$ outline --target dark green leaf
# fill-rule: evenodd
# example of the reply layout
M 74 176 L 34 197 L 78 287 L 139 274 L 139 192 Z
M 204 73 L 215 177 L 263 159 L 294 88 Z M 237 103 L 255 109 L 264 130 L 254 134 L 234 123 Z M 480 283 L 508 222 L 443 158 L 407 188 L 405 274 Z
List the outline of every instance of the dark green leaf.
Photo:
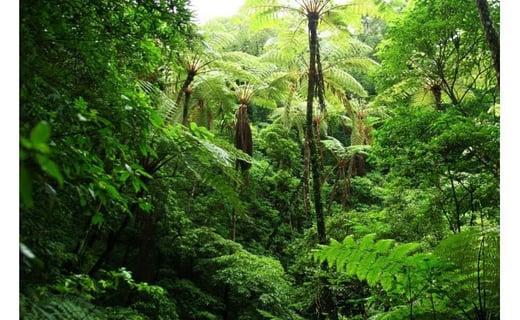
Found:
M 92 216 L 91 221 L 93 225 L 99 225 L 103 224 L 104 220 L 104 218 L 102 214 L 98 211 Z

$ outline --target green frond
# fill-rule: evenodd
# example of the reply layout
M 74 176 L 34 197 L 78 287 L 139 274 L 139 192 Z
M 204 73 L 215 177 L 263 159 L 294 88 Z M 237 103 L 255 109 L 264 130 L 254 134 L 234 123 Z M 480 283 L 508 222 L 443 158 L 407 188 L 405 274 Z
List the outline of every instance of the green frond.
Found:
M 358 0 L 350 0 L 346 1 L 337 1 L 338 5 L 332 8 L 327 14 L 331 13 L 331 23 L 337 22 L 340 26 L 348 24 L 348 26 L 353 27 L 357 30 L 361 28 L 361 18 L 364 16 L 381 17 L 385 14 L 379 9 L 381 8 L 372 1 Z
M 377 256 L 377 252 L 375 252 L 376 257 L 372 264 L 368 269 L 365 276 L 364 277 L 366 280 L 369 286 L 375 286 L 375 285 L 382 280 L 381 274 L 384 273 L 384 269 L 380 267 L 373 267 L 376 266 L 380 266 L 384 265 L 386 261 L 386 257 L 382 255 Z
M 300 10 L 297 8 L 289 5 L 285 5 L 276 0 L 246 0 L 244 7 L 247 12 L 251 16 L 250 25 L 251 30 L 259 30 L 276 27 L 279 19 L 281 19 L 289 13 L 294 13 L 301 14 Z
M 260 57 L 261 60 L 264 61 L 272 63 L 277 63 L 281 65 L 285 65 L 289 64 L 292 60 L 293 56 L 286 51 L 282 50 L 274 49 L 270 49 L 272 50 L 267 50 L 262 53 Z
M 226 200 L 229 202 L 238 215 L 245 216 L 246 214 L 246 209 L 242 201 L 235 190 L 233 186 L 230 185 L 228 180 L 223 177 L 215 175 L 212 175 L 200 180 L 206 184 L 211 187 L 217 192 Z M 198 173 L 195 174 L 198 175 Z
M 374 248 L 377 253 L 383 254 L 389 251 L 390 248 L 394 245 L 395 245 L 395 240 L 391 239 L 380 239 L 382 240 L 378 240 L 375 245 Z
M 209 151 L 209 154 L 212 155 L 213 159 L 219 163 L 224 166 L 231 167 L 235 164 L 230 153 L 219 146 L 197 137 L 192 137 L 198 142 Z
M 368 155 L 367 151 L 371 149 L 373 147 L 370 145 L 363 144 L 359 144 L 357 145 L 353 145 L 346 147 L 347 152 L 352 156 L 359 154 Z
M 142 80 L 138 80 L 140 88 L 156 102 L 157 112 L 167 121 L 170 119 L 174 119 L 178 114 L 179 116 L 178 108 L 174 99 L 170 98 L 168 95 L 148 81 Z
M 202 75 L 194 81 L 193 86 L 194 87 L 193 94 L 193 99 L 203 99 L 211 110 L 214 112 L 221 106 L 235 106 L 235 101 L 234 94 L 226 84 L 226 80 L 222 73 L 222 72 L 213 71 Z
M 347 274 L 350 275 L 356 275 L 357 273 L 358 267 L 362 259 L 366 253 L 360 250 L 353 250 L 349 256 L 349 257 L 344 268 Z
M 356 56 L 369 57 L 373 53 L 374 49 L 366 43 L 355 37 L 348 38 L 348 40 L 345 44 L 345 41 L 341 41 L 343 37 L 342 38 L 342 34 L 338 33 L 337 36 L 339 39 L 334 38 L 330 39 L 333 40 L 335 45 L 337 43 L 338 46 L 343 52 L 351 57 L 358 57 Z
M 379 65 L 378 63 L 372 59 L 364 57 L 351 57 L 338 61 L 338 65 L 340 65 L 347 70 L 366 73 L 371 71 L 380 66 Z
M 331 8 L 322 14 L 319 29 L 324 31 L 325 30 L 341 29 L 346 30 L 348 27 L 348 22 L 345 18 L 345 12 L 346 6 L 335 6 L 337 7 Z
M 276 37 L 271 40 L 272 47 L 285 52 L 289 53 L 294 56 L 301 54 L 307 50 L 308 50 L 308 35 L 305 28 L 305 23 L 302 23 L 302 26 L 294 26 L 298 24 L 297 22 L 290 25 L 289 26 L 287 21 L 284 25 L 285 27 L 278 32 Z M 300 20 L 303 22 L 306 20 Z
M 253 67 L 255 70 L 259 79 L 264 79 L 268 82 L 272 82 L 276 80 L 277 79 L 281 79 L 285 78 L 286 73 L 285 72 L 281 72 L 278 67 L 274 64 L 263 63 Z
M 230 62 L 234 62 L 240 65 L 254 65 L 258 64 L 258 57 L 252 55 L 244 52 L 238 51 L 230 51 L 232 52 L 227 52 L 222 56 L 222 60 Z
M 324 145 L 326 149 L 332 152 L 334 156 L 338 159 L 342 159 L 347 160 L 353 158 L 357 154 L 362 154 L 366 155 L 367 153 L 366 151 L 372 147 L 369 145 L 358 145 L 344 146 L 340 141 L 335 138 L 331 136 L 327 136 L 327 139 L 321 140 L 322 144 Z
M 414 77 L 410 77 L 395 84 L 381 92 L 374 99 L 371 104 L 377 106 L 386 106 L 391 105 L 397 102 L 407 101 L 417 92 L 422 89 L 422 85 L 418 79 Z
M 368 273 L 372 270 L 378 269 L 375 265 L 376 262 L 378 257 L 376 252 L 370 251 L 364 255 L 359 264 L 356 273 L 358 279 L 362 280 L 366 280 Z
M 366 97 L 367 93 L 363 87 L 352 75 L 347 72 L 343 70 L 337 69 L 332 70 L 328 70 L 324 75 L 324 81 L 326 86 L 330 88 L 334 87 L 336 93 L 341 90 L 354 93 L 362 97 Z
M 24 309 L 21 315 L 23 319 L 65 320 L 73 320 L 82 319 L 89 320 L 100 319 L 103 314 L 101 309 L 79 296 L 67 295 L 61 294 L 63 295 L 52 295 L 47 297 L 42 300 L 34 301 L 30 301 L 31 297 L 27 297 L 22 294 L 20 301 L 21 305 Z
M 435 249 L 435 253 L 441 257 L 452 262 L 458 269 L 457 273 L 461 276 L 465 276 L 468 281 L 471 282 L 473 287 L 477 286 L 477 282 L 480 277 L 486 284 L 487 289 L 496 293 L 499 287 L 499 271 L 500 267 L 499 252 L 500 252 L 499 245 L 500 245 L 499 232 L 497 228 L 490 228 L 482 230 L 478 227 L 473 227 L 451 236 L 443 240 Z
M 209 32 L 202 32 L 203 40 L 202 42 L 205 49 L 210 50 L 214 52 L 219 52 L 232 44 L 236 41 L 236 37 L 234 33 L 228 32 L 218 32 L 213 31 Z
M 389 259 L 393 261 L 400 262 L 404 261 L 404 258 L 409 255 L 414 253 L 415 252 L 420 249 L 420 245 L 419 243 L 415 243 L 411 242 L 413 243 L 408 243 L 400 244 L 396 245 L 390 253 L 389 255 Z

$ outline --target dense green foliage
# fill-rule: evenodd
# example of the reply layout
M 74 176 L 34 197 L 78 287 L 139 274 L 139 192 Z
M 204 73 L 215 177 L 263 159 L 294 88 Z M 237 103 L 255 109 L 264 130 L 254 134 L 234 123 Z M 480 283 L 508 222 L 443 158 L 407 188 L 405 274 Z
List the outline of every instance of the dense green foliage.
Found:
M 25 1 L 20 1 L 19 238 L 19 319 L 332 319 L 500 319 L 500 100 L 497 49 L 492 33 L 500 31 L 499 1 L 487 1 L 488 14 L 480 18 L 482 1 L 426 0 L 397 1 L 249 1 L 233 18 L 217 18 L 200 27 L 192 23 L 188 0 L 85 1 Z

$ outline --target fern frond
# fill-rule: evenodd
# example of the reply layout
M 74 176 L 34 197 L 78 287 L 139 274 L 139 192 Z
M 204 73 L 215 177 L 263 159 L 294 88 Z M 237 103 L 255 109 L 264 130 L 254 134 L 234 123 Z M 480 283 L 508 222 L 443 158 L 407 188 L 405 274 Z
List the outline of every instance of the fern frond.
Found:
M 244 6 L 249 14 L 251 15 L 250 28 L 253 30 L 263 30 L 263 29 L 276 27 L 279 19 L 282 19 L 291 13 L 295 13 L 297 15 L 303 14 L 299 8 L 284 4 L 276 0 L 247 0 Z
M 205 49 L 210 50 L 214 52 L 219 52 L 232 44 L 236 41 L 236 37 L 234 33 L 230 32 L 218 32 L 213 31 L 209 32 L 203 32 L 202 35 L 203 39 L 202 43 L 203 43 Z
M 376 236 L 375 232 L 371 234 L 366 235 L 361 239 L 359 249 L 365 251 L 370 251 L 373 249 L 374 245 L 374 240 Z
M 391 247 L 395 244 L 395 240 L 391 239 L 382 239 L 377 241 L 374 247 L 376 252 L 380 254 L 383 254 L 388 252 Z
M 42 301 L 38 301 L 37 303 L 29 301 L 29 305 L 27 309 L 24 309 L 24 313 L 20 314 L 21 319 L 34 320 L 46 319 L 47 320 L 94 320 L 102 318 L 102 314 L 100 309 L 91 303 L 80 297 L 69 295 L 52 295 Z
M 389 258 L 390 260 L 398 262 L 399 261 L 403 261 L 406 256 L 411 254 L 415 252 L 420 249 L 420 244 L 418 243 L 403 243 L 405 244 L 400 244 L 394 247 L 391 252 L 390 251 Z
M 144 80 L 138 80 L 139 85 L 142 90 L 153 99 L 157 101 L 157 110 L 159 114 L 163 116 L 163 119 L 166 119 L 169 114 L 171 119 L 178 113 L 178 109 L 175 101 L 171 98 L 164 92 L 149 82 Z
M 380 280 L 381 282 L 381 274 L 383 270 L 382 266 L 384 265 L 386 257 L 382 255 L 378 256 L 377 256 L 375 261 L 373 262 L 373 266 L 370 267 L 365 277 L 367 282 L 369 286 L 375 286 Z
M 359 264 L 357 270 L 356 274 L 359 280 L 366 280 L 367 276 L 368 273 L 372 270 L 376 270 L 378 269 L 376 265 L 375 264 L 377 260 L 377 255 L 374 251 L 370 251 L 364 255 Z
M 354 250 L 350 255 L 346 265 L 345 268 L 347 274 L 350 275 L 356 275 L 358 268 L 359 265 L 361 261 L 366 253 L 360 250 Z
M 343 70 L 338 69 L 334 69 L 324 73 L 324 78 L 326 89 L 341 96 L 345 95 L 345 91 L 351 92 L 363 97 L 367 96 L 367 93 L 363 87 L 352 75 L 348 73 Z

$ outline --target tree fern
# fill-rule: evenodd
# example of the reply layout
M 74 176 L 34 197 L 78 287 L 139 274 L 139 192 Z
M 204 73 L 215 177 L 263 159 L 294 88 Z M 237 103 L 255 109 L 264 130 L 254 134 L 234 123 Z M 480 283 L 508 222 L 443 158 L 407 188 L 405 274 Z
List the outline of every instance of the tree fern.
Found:
M 145 80 L 139 80 L 139 86 L 147 95 L 151 97 L 152 101 L 155 100 L 155 105 L 157 111 L 165 120 L 168 114 L 176 115 L 178 110 L 176 102 L 169 96 L 165 92 L 161 90 L 155 85 Z
M 449 290 L 453 292 L 458 298 L 450 298 L 450 303 L 464 304 L 470 310 L 476 313 L 479 319 L 496 318 L 499 313 L 500 273 L 499 248 L 499 233 L 497 228 L 490 228 L 482 229 L 479 227 L 473 227 L 444 239 L 435 250 L 436 254 L 450 261 L 456 269 L 449 275 L 454 282 L 449 286 Z
M 396 308 L 373 319 L 399 319 L 412 317 L 416 319 L 428 319 L 434 315 L 438 318 L 448 314 L 471 319 L 476 314 L 478 319 L 497 318 L 499 313 L 499 243 L 498 230 L 494 228 L 486 229 L 472 228 L 442 240 L 433 252 L 421 252 L 419 243 L 408 243 L 400 244 L 390 239 L 375 240 L 375 234 L 369 234 L 357 242 L 350 236 L 345 238 L 343 242 L 333 241 L 327 246 L 323 246 L 313 254 L 315 261 L 320 263 L 324 261 L 336 266 L 337 270 L 366 281 L 371 286 L 381 285 L 382 289 L 388 294 L 398 297 Z M 399 301 L 404 304 L 399 306 Z
M 20 315 L 20 319 L 31 320 L 39 320 L 43 319 L 50 320 L 94 320 L 103 319 L 101 309 L 84 299 L 80 297 L 69 295 L 52 295 L 41 301 L 30 301 L 35 297 L 27 297 L 22 295 L 20 301 L 22 309 Z
M 403 294 L 403 288 L 407 287 L 408 281 L 406 270 L 413 270 L 418 273 L 417 282 L 426 282 L 426 277 L 425 273 L 429 272 L 429 266 L 427 260 L 422 256 L 413 255 L 419 247 L 418 243 L 412 243 L 398 244 L 390 239 L 385 239 L 374 241 L 376 234 L 369 234 L 361 239 L 359 243 L 355 242 L 352 237 L 348 237 L 342 243 L 336 242 L 331 242 L 331 245 L 322 247 L 322 249 L 314 254 L 315 259 L 327 261 L 331 265 L 336 265 L 338 270 L 342 270 L 349 275 L 355 276 L 361 280 L 365 280 L 373 286 L 380 282 L 383 289 L 389 292 L 396 291 L 396 293 Z

